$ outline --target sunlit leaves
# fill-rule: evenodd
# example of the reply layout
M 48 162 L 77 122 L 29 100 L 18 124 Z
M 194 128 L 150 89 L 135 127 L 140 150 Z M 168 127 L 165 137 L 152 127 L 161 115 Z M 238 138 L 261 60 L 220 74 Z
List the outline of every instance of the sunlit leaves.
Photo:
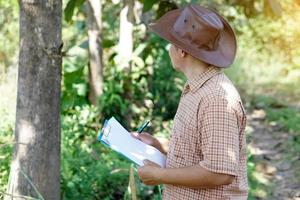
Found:
M 176 4 L 172 1 L 164 0 L 165 1 L 153 0 L 143 0 L 141 1 L 143 4 L 143 12 L 146 12 L 152 9 L 155 4 L 158 4 L 158 8 L 156 12 L 156 16 L 157 20 L 159 18 L 167 12 L 171 10 L 177 9 L 178 8 Z
M 83 4 L 86 1 L 84 0 L 69 0 L 67 4 L 65 9 L 64 10 L 65 20 L 68 22 L 70 22 L 74 13 L 75 8 L 80 8 Z
M 178 7 L 174 2 L 168 1 L 160 1 L 159 6 L 157 12 L 156 18 L 158 19 L 159 18 L 169 11 L 173 10 L 178 8 Z
M 110 48 L 116 45 L 116 41 L 106 38 L 104 38 L 102 44 L 103 48 Z
M 17 33 L 18 35 L 18 11 L 19 7 L 17 3 L 17 1 L 6 1 L 0 0 L 0 55 L 0 76 L 7 71 L 8 67 L 12 64 L 18 52 L 17 50 L 18 40 Z
M 276 0 L 265 0 L 265 4 L 266 8 L 265 7 L 266 12 L 271 11 L 274 15 L 279 16 L 283 15 L 282 14 L 282 8 L 280 2 Z
M 102 43 L 102 47 L 105 48 L 110 48 L 116 45 L 114 44 L 117 43 L 113 40 L 108 39 L 104 39 Z M 86 49 L 87 50 L 89 46 L 88 40 L 86 40 L 80 44 L 79 47 L 83 49 Z
M 143 0 L 143 12 L 146 12 L 150 10 L 153 6 L 155 4 L 160 1 L 158 0 Z
M 61 176 L 61 193 L 62 199 L 115 199 L 119 195 L 120 191 L 125 191 L 128 178 L 128 168 L 131 164 L 129 162 L 100 144 L 96 141 L 100 123 L 97 108 L 87 105 L 83 106 L 77 106 L 62 116 L 62 143 Z M 112 172 L 117 169 L 117 172 L 113 173 Z M 115 187 L 110 187 L 112 185 Z
M 75 59 L 67 59 L 64 61 L 63 70 L 63 77 L 62 98 L 62 109 L 63 111 L 67 111 L 68 109 L 72 109 L 74 106 L 79 105 L 86 103 L 86 97 L 88 89 L 87 85 L 87 81 L 85 69 L 85 61 L 82 60 L 82 58 L 78 57 Z

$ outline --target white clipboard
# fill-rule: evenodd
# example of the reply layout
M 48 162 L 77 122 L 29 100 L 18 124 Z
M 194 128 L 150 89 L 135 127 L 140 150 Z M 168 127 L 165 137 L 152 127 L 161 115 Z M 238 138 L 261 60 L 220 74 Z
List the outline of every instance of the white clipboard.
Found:
M 131 136 L 131 134 L 113 117 L 106 121 L 105 121 L 104 125 L 97 139 L 107 146 L 119 153 L 123 155 L 132 161 L 139 166 L 143 166 L 143 160 L 147 159 L 151 161 L 156 163 L 162 167 L 165 167 L 166 159 L 165 155 L 155 148 Z

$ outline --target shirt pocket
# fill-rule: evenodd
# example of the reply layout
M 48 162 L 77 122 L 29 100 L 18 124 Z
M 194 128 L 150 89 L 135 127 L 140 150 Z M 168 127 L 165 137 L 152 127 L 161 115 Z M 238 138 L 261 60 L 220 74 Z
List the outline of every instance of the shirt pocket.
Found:
M 172 160 L 175 165 L 176 163 L 176 167 L 183 167 L 190 166 L 196 163 L 198 156 L 196 152 L 196 145 L 197 141 L 198 141 L 196 136 L 197 134 L 197 129 L 192 126 L 186 122 L 182 120 L 177 118 L 174 122 L 174 126 L 172 138 L 172 144 L 170 150 L 170 157 L 172 157 Z
M 184 166 L 185 160 L 184 156 L 185 157 L 182 153 L 182 146 L 179 140 L 181 140 L 176 136 L 174 135 L 172 138 L 171 144 L 170 145 L 168 154 L 167 159 L 167 166 L 173 168 L 185 167 Z

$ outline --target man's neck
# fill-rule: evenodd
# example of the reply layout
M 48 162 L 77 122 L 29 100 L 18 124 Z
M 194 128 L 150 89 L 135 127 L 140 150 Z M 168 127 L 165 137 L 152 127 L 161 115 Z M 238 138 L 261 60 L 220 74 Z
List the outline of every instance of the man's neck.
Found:
M 182 70 L 182 73 L 186 76 L 188 80 L 191 80 L 208 70 L 208 66 L 210 65 L 200 62 L 189 62 L 191 63 L 187 63 Z

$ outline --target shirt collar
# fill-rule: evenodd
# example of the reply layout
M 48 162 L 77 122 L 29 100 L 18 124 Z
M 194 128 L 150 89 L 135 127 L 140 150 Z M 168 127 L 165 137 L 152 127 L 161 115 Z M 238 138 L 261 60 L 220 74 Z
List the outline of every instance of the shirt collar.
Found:
M 204 72 L 198 75 L 192 79 L 187 81 L 184 87 L 184 91 L 187 91 L 183 93 L 185 93 L 189 91 L 194 92 L 198 90 L 204 83 L 214 76 L 222 72 L 222 70 L 218 67 L 213 66 L 209 66 L 207 70 Z

